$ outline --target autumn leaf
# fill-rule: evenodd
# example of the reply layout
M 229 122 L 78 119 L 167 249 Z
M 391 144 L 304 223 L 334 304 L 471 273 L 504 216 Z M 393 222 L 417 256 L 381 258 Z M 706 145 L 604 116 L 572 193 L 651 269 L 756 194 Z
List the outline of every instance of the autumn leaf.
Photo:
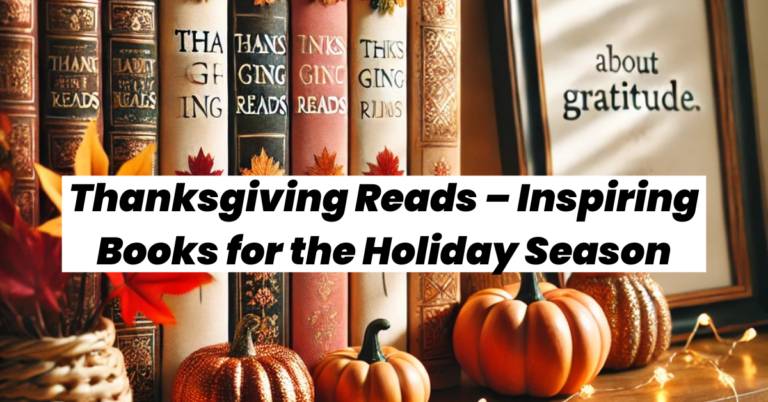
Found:
M 155 324 L 176 324 L 176 319 L 162 299 L 164 294 L 177 295 L 184 294 L 213 281 L 213 277 L 207 273 L 106 273 L 115 289 L 110 293 L 110 299 L 119 298 L 123 317 L 127 325 L 133 325 L 136 314 L 140 312 Z
M 251 169 L 245 168 L 240 168 L 240 173 L 245 176 L 285 176 L 285 170 L 279 168 L 279 162 L 274 162 L 273 157 L 269 157 L 263 147 L 259 156 L 254 155 L 251 160 Z
M 75 175 L 81 176 L 86 175 L 107 175 L 109 170 L 109 161 L 99 140 L 97 128 L 97 120 L 92 120 L 89 125 L 84 138 L 77 151 L 75 159 Z M 35 163 L 35 169 L 38 175 L 41 187 L 51 201 L 61 213 L 62 205 L 62 179 L 60 175 L 39 164 Z M 124 163 L 117 173 L 118 176 L 134 175 L 139 176 L 152 174 L 152 162 L 156 149 L 156 145 L 150 143 L 140 154 Z M 39 226 L 38 230 L 57 237 L 61 237 L 61 216 L 50 220 Z M 0 189 L 4 186 L 0 182 Z
M 7 139 L 11 133 L 13 129 L 11 121 L 9 117 L 5 114 L 0 114 L 0 147 L 10 152 L 10 145 Z
M 270 4 L 273 4 L 277 1 L 275 0 L 254 0 L 254 6 L 262 6 Z M 284 0 L 280 0 L 282 1 Z
M 335 161 L 337 153 L 330 154 L 325 146 L 322 153 L 320 156 L 314 155 L 315 165 L 307 167 L 306 175 L 315 176 L 343 176 L 343 165 L 336 165 Z
M 190 175 L 195 176 L 221 176 L 224 170 L 219 170 L 213 171 L 214 159 L 210 153 L 205 155 L 201 146 L 197 157 L 189 156 L 188 161 L 189 171 L 175 171 L 176 175 L 181 176 L 186 176 Z
M 76 176 L 108 176 L 109 159 L 100 142 L 98 132 L 97 120 L 95 119 L 90 121 L 86 130 L 83 140 L 76 153 L 74 167 L 74 172 Z
M 15 306 L 22 312 L 28 314 L 36 313 L 34 306 L 37 302 L 44 310 L 60 311 L 59 300 L 63 293 L 69 274 L 61 272 L 61 239 L 41 232 L 29 226 L 21 217 L 19 210 L 13 203 L 8 192 L 4 191 L 0 193 L 0 278 L 0 296 L 7 300 L 12 300 Z
M 367 163 L 371 171 L 362 173 L 365 175 L 372 176 L 401 176 L 404 174 L 404 170 L 399 170 L 399 157 L 395 157 L 394 154 L 385 147 L 383 151 L 379 152 L 376 158 L 377 162 L 377 166 L 371 163 Z

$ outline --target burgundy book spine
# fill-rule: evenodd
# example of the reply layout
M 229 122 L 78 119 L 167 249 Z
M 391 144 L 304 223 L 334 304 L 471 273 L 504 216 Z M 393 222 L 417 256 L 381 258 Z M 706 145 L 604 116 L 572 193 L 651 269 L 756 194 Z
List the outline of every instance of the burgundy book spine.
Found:
M 349 282 L 347 273 L 297 273 L 291 275 L 291 315 L 292 325 L 291 332 L 292 340 L 291 344 L 294 351 L 302 358 L 311 373 L 325 354 L 348 347 L 349 317 Z
M 41 6 L 40 12 L 41 108 L 41 159 L 46 166 L 61 174 L 72 174 L 76 152 L 84 136 L 88 122 L 99 117 L 101 105 L 101 43 L 101 0 L 44 0 L 37 3 Z
M 3 17 L 0 21 L 0 113 L 6 114 L 11 121 L 12 131 L 5 134 L 10 150 L 10 170 L 14 179 L 12 194 L 23 218 L 32 225 L 39 225 L 39 190 L 33 162 L 38 162 L 39 153 L 38 148 L 39 143 L 38 126 L 39 120 L 38 97 L 37 16 L 37 1 L 33 0 L 4 1 Z M 5 159 L 0 148 L 0 160 Z
M 348 171 L 348 147 L 347 18 L 348 14 L 347 3 L 343 1 L 331 2 L 302 0 L 291 3 L 292 42 L 291 74 L 292 90 L 291 101 L 292 114 L 291 175 L 346 175 Z

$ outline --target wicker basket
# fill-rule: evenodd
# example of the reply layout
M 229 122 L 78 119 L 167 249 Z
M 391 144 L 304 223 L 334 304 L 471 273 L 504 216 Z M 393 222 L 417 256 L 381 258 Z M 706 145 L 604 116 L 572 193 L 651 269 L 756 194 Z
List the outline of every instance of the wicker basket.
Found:
M 89 401 L 109 401 L 132 402 L 132 396 L 122 353 L 112 346 L 115 340 L 115 330 L 113 322 L 103 317 L 93 332 L 77 336 L 62 338 L 27 339 L 0 337 L 0 400 L 84 402 Z

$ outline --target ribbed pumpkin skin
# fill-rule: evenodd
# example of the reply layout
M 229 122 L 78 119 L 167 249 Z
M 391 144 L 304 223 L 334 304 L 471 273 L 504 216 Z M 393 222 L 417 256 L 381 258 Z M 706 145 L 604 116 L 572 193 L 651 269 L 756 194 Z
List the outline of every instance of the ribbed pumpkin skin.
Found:
M 172 392 L 172 402 L 227 402 L 231 401 L 252 402 L 313 402 L 314 390 L 310 374 L 301 359 L 292 350 L 276 345 L 255 346 L 256 357 L 228 357 L 230 343 L 223 343 L 202 348 L 191 355 L 182 363 L 174 380 Z
M 357 360 L 361 347 L 349 348 L 325 355 L 314 371 L 314 377 L 318 402 L 425 402 L 429 400 L 431 389 L 429 377 L 423 365 L 414 356 L 385 345 L 381 350 L 386 358 L 385 362 L 368 363 Z
M 558 289 L 550 283 L 539 283 L 544 300 L 528 304 L 514 298 L 519 294 L 521 283 L 516 283 L 500 289 L 484 289 L 470 297 L 460 311 L 455 324 L 453 343 L 456 357 L 463 370 L 472 381 L 504 395 L 520 395 L 525 394 L 537 397 L 550 397 L 555 395 L 576 393 L 586 384 L 592 381 L 602 368 L 610 348 L 610 330 L 606 319 L 598 304 L 587 295 L 571 289 Z
M 567 286 L 592 296 L 602 308 L 609 322 L 613 342 L 605 367 L 613 369 L 622 369 L 645 366 L 654 360 L 669 347 L 672 327 L 669 308 L 660 286 L 646 273 L 596 274 L 573 273 L 568 281 Z

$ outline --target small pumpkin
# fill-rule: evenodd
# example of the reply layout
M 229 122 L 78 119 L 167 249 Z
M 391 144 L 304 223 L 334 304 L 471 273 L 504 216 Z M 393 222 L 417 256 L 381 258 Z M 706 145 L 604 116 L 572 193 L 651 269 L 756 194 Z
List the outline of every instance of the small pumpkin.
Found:
M 590 296 L 572 289 L 559 289 L 548 283 L 539 284 L 535 273 L 521 273 L 521 282 L 506 286 L 502 289 L 485 289 L 471 296 L 460 311 L 455 324 L 453 342 L 456 359 L 470 379 L 501 394 L 546 397 L 577 392 L 586 384 L 592 381 L 602 368 L 609 352 L 611 341 L 608 323 L 600 307 Z
M 388 402 L 392 401 L 413 402 L 428 402 L 431 389 L 428 373 L 420 361 L 413 356 L 389 346 L 381 347 L 378 338 L 379 332 L 390 328 L 390 323 L 385 319 L 375 319 L 366 328 L 362 346 L 336 351 L 323 357 L 313 373 L 317 393 L 316 398 L 318 402 Z
M 593 297 L 602 308 L 609 322 L 613 342 L 605 366 L 612 369 L 623 369 L 648 365 L 669 347 L 671 336 L 671 317 L 669 308 L 660 286 L 646 273 L 573 273 L 567 282 L 567 286 L 583 292 Z
M 174 380 L 171 398 L 172 402 L 209 402 L 235 400 L 245 402 L 265 402 L 280 401 L 313 402 L 314 389 L 310 374 L 300 357 L 290 349 L 277 345 L 253 345 L 252 334 L 259 324 L 261 318 L 253 314 L 247 314 L 238 324 L 233 342 L 214 345 L 202 348 L 186 358 L 179 368 Z

